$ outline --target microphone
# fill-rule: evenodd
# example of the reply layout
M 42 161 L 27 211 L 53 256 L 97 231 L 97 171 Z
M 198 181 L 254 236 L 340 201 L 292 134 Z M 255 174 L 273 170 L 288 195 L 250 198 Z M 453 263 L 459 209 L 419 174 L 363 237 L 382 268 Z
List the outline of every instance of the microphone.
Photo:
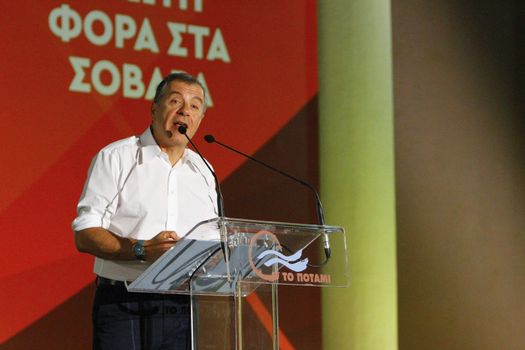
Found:
M 212 169 L 208 163 L 204 158 L 198 149 L 195 145 L 191 140 L 187 134 L 187 127 L 181 124 L 178 128 L 178 132 L 184 135 L 198 154 L 202 160 L 213 176 L 215 183 L 216 190 L 217 194 L 218 214 L 219 218 L 224 218 L 224 204 L 223 197 L 219 182 L 215 173 Z
M 230 255 L 230 251 L 227 242 L 227 233 L 222 221 L 224 217 L 224 204 L 223 197 L 219 182 L 215 173 L 187 134 L 187 127 L 184 125 L 180 125 L 178 128 L 179 133 L 183 134 L 187 139 L 194 149 L 198 154 L 202 160 L 213 176 L 215 183 L 217 195 L 218 212 L 219 220 L 219 225 L 221 240 L 221 247 L 226 265 L 228 280 L 230 279 L 230 269 L 229 265 Z
M 320 198 L 318 193 L 313 186 L 308 183 L 289 174 L 274 167 L 255 158 L 240 151 L 220 142 L 216 140 L 214 136 L 209 134 L 204 136 L 205 142 L 212 143 L 216 143 L 223 147 L 228 149 L 249 159 L 259 164 L 293 180 L 305 186 L 311 190 L 314 194 L 316 199 L 316 205 L 318 220 L 320 225 L 323 226 L 325 225 L 324 216 L 324 212 Z M 326 233 L 323 233 L 323 245 L 325 253 L 327 260 L 323 263 L 326 263 L 330 257 L 331 253 L 330 244 L 328 236 Z

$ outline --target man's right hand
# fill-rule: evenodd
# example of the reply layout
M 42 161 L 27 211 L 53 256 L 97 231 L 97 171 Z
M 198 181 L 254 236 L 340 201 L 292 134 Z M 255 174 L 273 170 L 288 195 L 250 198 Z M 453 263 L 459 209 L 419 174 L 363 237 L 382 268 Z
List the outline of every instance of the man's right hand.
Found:
M 144 246 L 146 254 L 146 260 L 150 262 L 154 262 L 156 260 L 176 243 L 181 239 L 174 231 L 162 231 L 151 239 L 144 242 Z
M 88 253 L 104 259 L 117 260 L 136 260 L 133 250 L 133 245 L 137 241 L 134 239 L 120 237 L 105 229 L 100 227 L 94 228 L 89 228 L 76 232 L 75 237 L 75 241 L 77 248 L 80 252 Z M 144 246 L 146 254 L 146 260 L 152 262 L 154 261 L 173 246 L 181 238 L 173 231 L 162 231 L 151 239 L 144 242 Z

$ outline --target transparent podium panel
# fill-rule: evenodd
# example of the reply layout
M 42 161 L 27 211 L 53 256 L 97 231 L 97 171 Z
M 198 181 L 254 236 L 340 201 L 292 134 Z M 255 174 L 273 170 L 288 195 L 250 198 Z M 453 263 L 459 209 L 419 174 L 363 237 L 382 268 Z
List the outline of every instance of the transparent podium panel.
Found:
M 205 295 L 195 296 L 194 329 L 194 349 L 219 350 L 246 349 L 254 350 L 273 349 L 272 298 L 272 289 L 270 285 L 262 285 L 257 291 L 246 297 L 238 299 L 232 296 L 224 296 L 220 297 Z M 243 305 L 238 305 L 239 301 Z M 241 330 L 240 335 L 237 330 Z
M 261 284 L 304 285 L 316 287 L 347 287 L 349 278 L 347 263 L 345 234 L 341 227 L 312 225 L 216 218 L 200 223 L 172 248 L 162 256 L 129 286 L 128 291 L 209 295 L 235 295 L 238 281 L 242 282 L 241 295 L 246 297 Z M 329 242 L 331 255 L 328 260 L 323 248 L 325 239 Z M 337 269 L 331 266 L 337 263 Z
M 349 278 L 347 262 L 345 233 L 341 227 L 272 222 L 225 218 L 217 218 L 199 223 L 182 239 L 154 263 L 128 287 L 128 291 L 139 292 L 185 294 L 191 295 L 193 349 L 279 349 L 279 286 L 330 287 L 347 287 Z

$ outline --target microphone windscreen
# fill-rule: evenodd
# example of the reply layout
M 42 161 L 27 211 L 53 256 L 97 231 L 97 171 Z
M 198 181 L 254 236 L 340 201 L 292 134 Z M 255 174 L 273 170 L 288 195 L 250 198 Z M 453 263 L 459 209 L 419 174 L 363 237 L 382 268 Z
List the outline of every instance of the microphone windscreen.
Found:
M 184 134 L 186 134 L 187 129 L 186 126 L 182 125 L 181 124 L 178 128 L 179 133 Z
M 211 143 L 215 141 L 215 139 L 213 135 L 208 135 L 210 134 L 206 135 L 205 134 L 204 138 L 206 142 Z

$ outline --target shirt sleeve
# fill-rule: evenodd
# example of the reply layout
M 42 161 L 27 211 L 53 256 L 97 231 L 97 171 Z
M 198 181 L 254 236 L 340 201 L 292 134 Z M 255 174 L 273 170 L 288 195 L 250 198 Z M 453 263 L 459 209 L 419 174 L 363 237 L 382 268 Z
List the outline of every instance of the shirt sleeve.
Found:
M 115 155 L 108 151 L 103 150 L 94 158 L 89 169 L 87 179 L 77 207 L 77 215 L 72 224 L 73 231 L 77 231 L 92 227 L 102 227 L 107 229 L 109 227 L 110 219 L 117 205 L 118 198 L 117 177 L 118 164 Z

